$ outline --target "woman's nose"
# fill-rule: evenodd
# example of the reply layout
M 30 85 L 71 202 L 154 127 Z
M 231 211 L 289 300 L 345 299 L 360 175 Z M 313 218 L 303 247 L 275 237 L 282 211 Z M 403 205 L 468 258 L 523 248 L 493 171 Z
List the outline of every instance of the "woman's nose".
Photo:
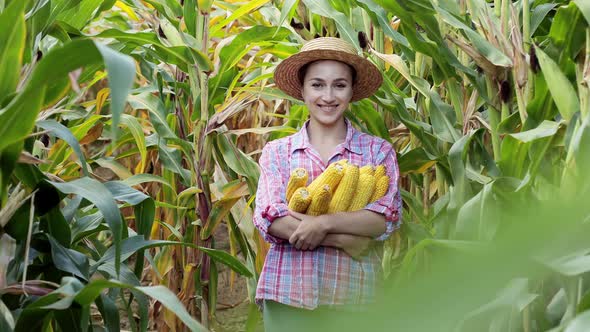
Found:
M 330 102 L 334 101 L 334 93 L 332 88 L 326 88 L 323 93 L 322 95 L 322 99 L 326 102 Z

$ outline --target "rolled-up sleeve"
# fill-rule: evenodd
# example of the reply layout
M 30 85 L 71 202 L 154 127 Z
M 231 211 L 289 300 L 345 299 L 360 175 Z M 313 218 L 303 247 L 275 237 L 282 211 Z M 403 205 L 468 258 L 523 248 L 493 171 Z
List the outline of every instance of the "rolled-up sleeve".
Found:
M 392 232 L 400 227 L 401 223 L 402 201 L 399 186 L 399 170 L 396 158 L 396 154 L 391 144 L 384 142 L 377 156 L 376 165 L 383 164 L 386 168 L 386 173 L 390 179 L 389 188 L 386 194 L 381 198 L 374 202 L 367 205 L 365 209 L 384 215 L 386 219 L 386 232 L 375 238 L 375 240 L 382 241 L 388 238 Z
M 285 160 L 277 157 L 281 155 L 276 144 L 268 143 L 263 149 L 259 160 L 260 174 L 256 195 L 253 222 L 266 241 L 270 243 L 282 243 L 284 240 L 269 234 L 269 228 L 272 222 L 276 219 L 288 215 L 288 207 L 285 196 L 285 186 L 282 177 L 280 163 Z

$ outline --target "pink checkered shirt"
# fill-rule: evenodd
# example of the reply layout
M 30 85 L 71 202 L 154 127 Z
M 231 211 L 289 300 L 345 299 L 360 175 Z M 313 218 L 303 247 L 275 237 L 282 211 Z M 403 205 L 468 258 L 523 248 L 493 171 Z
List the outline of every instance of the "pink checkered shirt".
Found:
M 256 198 L 256 205 L 253 222 L 267 241 L 271 243 L 259 281 L 256 293 L 256 299 L 259 304 L 264 299 L 302 308 L 313 309 L 320 305 L 353 305 L 373 302 L 381 275 L 381 260 L 375 251 L 356 261 L 343 251 L 332 247 L 319 247 L 312 251 L 299 250 L 290 245 L 288 241 L 274 237 L 268 233 L 269 226 L 277 218 L 286 216 L 288 212 L 285 194 L 287 184 L 291 171 L 299 167 L 305 168 L 308 172 L 311 181 L 325 170 L 328 164 L 341 159 L 347 159 L 351 163 L 359 166 L 384 164 L 391 179 L 389 192 L 383 197 L 364 208 L 382 214 L 386 217 L 386 232 L 375 240 L 384 240 L 399 226 L 401 210 L 401 196 L 398 189 L 399 174 L 395 151 L 387 141 L 358 131 L 346 119 L 347 127 L 346 141 L 337 146 L 327 165 L 324 162 L 309 142 L 306 130 L 307 124 L 296 134 L 270 142 L 264 147 L 259 162 L 261 171 Z

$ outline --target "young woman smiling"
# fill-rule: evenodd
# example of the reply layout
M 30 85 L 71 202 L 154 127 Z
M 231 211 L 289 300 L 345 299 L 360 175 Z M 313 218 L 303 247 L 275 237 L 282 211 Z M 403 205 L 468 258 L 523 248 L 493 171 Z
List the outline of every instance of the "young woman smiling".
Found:
M 264 148 L 259 162 L 261 171 L 256 200 L 254 223 L 266 240 L 272 244 L 259 280 L 256 295 L 257 302 L 263 304 L 265 331 L 280 331 L 319 329 L 317 318 L 341 314 L 343 310 L 357 310 L 361 304 L 372 303 L 380 276 L 380 259 L 374 251 L 361 255 L 372 241 L 383 241 L 400 225 L 401 197 L 398 188 L 399 175 L 395 151 L 387 141 L 356 130 L 344 116 L 350 102 L 371 96 L 381 85 L 382 77 L 375 65 L 359 55 L 355 47 L 340 39 L 324 37 L 312 40 L 305 44 L 300 52 L 284 60 L 275 71 L 275 82 L 280 89 L 305 103 L 309 111 L 309 119 L 297 134 L 270 142 Z M 287 182 L 293 169 L 301 167 L 306 169 L 311 181 L 325 170 L 328 165 L 343 158 L 358 166 L 383 164 L 390 179 L 389 189 L 385 196 L 359 211 L 311 216 L 288 210 L 285 194 Z

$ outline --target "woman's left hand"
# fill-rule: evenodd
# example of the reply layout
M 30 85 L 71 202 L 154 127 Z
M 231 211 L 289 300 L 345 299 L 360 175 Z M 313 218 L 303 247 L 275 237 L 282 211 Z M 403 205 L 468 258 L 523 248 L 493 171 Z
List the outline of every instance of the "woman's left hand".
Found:
M 314 250 L 322 241 L 328 232 L 324 224 L 321 220 L 321 216 L 311 216 L 292 211 L 289 211 L 289 214 L 300 221 L 300 223 L 289 239 L 289 242 L 296 248 L 300 250 Z

